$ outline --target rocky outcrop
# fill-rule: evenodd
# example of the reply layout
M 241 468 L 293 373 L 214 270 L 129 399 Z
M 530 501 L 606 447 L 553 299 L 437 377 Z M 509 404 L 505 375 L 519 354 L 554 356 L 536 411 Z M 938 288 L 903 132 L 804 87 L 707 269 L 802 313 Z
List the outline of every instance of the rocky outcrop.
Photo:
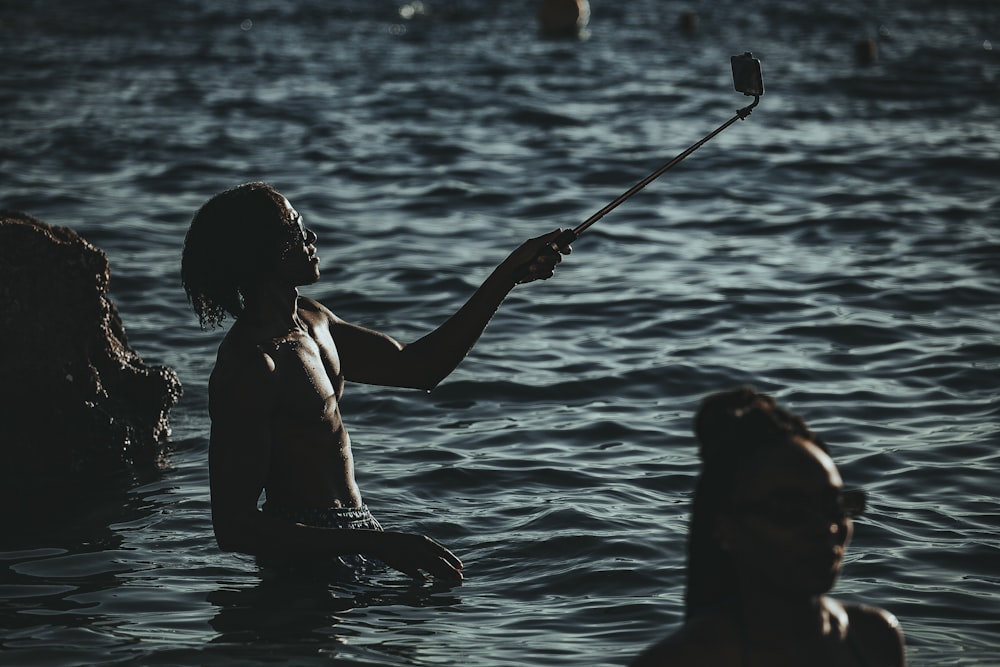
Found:
M 49 479 L 91 471 L 106 472 L 160 463 L 169 431 L 168 412 L 182 394 L 176 372 L 163 366 L 149 366 L 129 347 L 122 321 L 108 295 L 110 272 L 106 255 L 69 228 L 52 226 L 22 213 L 0 210 L 0 465 L 4 478 L 34 479 L 37 474 Z

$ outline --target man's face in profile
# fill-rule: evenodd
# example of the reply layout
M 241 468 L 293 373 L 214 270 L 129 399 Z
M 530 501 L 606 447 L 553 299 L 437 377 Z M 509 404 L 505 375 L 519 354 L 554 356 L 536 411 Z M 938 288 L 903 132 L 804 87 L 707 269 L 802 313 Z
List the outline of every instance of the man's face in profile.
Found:
M 305 227 L 302 216 L 295 210 L 287 199 L 281 198 L 285 205 L 285 211 L 283 224 L 287 238 L 283 243 L 277 267 L 277 273 L 291 284 L 297 286 L 315 283 L 320 278 L 319 259 L 316 253 L 315 243 L 317 239 L 317 235 Z

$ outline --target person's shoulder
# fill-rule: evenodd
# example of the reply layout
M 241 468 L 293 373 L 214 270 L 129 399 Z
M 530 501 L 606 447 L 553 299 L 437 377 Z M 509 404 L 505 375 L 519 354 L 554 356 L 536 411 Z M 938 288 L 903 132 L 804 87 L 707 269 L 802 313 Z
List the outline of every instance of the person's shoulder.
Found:
M 274 372 L 274 362 L 270 355 L 262 348 L 253 332 L 236 324 L 228 333 L 220 345 L 211 378 L 211 384 L 230 383 L 240 384 L 255 381 L 265 381 Z
M 238 320 L 225 336 L 218 349 L 216 364 L 229 366 L 234 365 L 243 365 L 247 360 L 261 356 L 260 336 L 251 326 L 242 326 Z
M 899 620 L 890 612 L 875 606 L 858 603 L 843 603 L 844 608 L 847 613 L 852 628 L 867 632 L 891 634 L 897 634 L 901 632 Z
M 723 614 L 710 613 L 696 616 L 686 621 L 683 626 L 661 641 L 649 647 L 630 663 L 630 667 L 658 667 L 662 666 L 679 667 L 714 665 L 722 666 L 739 664 L 739 642 L 731 621 Z
M 303 296 L 299 296 L 297 302 L 297 307 L 300 312 L 330 317 L 335 317 L 331 310 L 317 300 Z
M 857 603 L 847 603 L 843 605 L 849 620 L 849 634 L 854 644 L 867 656 L 871 656 L 877 665 L 905 665 L 903 633 L 899 621 L 891 612 L 874 606 Z
M 318 301 L 308 297 L 300 296 L 297 302 L 297 307 L 300 317 L 307 321 L 310 325 L 315 326 L 319 324 L 329 325 L 341 322 L 340 318 L 333 313 L 328 307 Z

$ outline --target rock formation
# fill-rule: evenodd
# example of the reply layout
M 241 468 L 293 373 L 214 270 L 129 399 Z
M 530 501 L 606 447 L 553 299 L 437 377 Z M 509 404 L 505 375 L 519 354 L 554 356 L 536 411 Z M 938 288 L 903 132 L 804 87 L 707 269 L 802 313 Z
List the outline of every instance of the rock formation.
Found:
M 22 213 L 0 210 L 0 468 L 6 481 L 15 478 L 28 484 L 97 472 L 105 473 L 160 463 L 169 429 L 168 412 L 181 395 L 177 374 L 167 367 L 149 366 L 129 347 L 122 322 L 108 295 L 110 272 L 106 255 L 69 228 L 52 226 Z

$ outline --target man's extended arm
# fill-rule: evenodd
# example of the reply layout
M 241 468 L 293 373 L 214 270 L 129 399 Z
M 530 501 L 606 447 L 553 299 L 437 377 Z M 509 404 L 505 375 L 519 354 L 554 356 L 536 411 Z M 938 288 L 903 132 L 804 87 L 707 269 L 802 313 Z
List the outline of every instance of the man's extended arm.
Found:
M 526 241 L 499 265 L 460 309 L 439 327 L 413 343 L 404 346 L 386 335 L 352 325 L 331 316 L 330 330 L 340 354 L 344 376 L 347 380 L 370 384 L 416 388 L 431 390 L 457 367 L 476 343 L 500 305 L 516 284 L 550 277 L 561 256 L 547 247 L 562 230 Z

